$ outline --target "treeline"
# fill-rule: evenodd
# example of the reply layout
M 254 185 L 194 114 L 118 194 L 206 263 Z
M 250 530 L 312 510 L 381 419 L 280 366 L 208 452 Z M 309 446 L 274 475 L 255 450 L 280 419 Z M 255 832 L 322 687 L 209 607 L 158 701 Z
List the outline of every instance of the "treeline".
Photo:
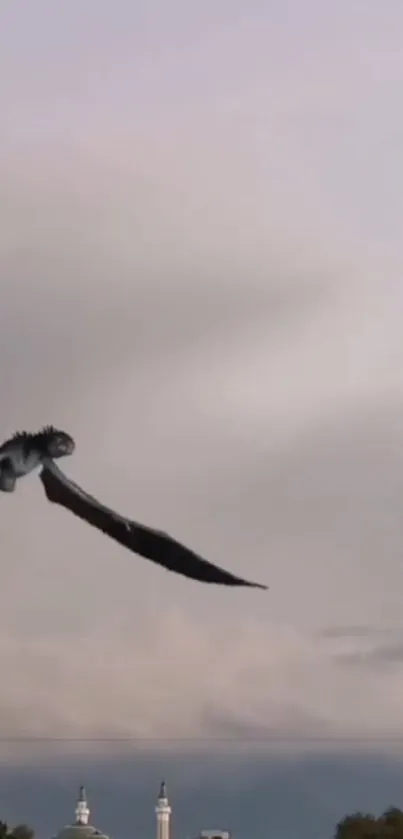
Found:
M 35 833 L 33 829 L 29 826 L 25 824 L 19 824 L 12 828 L 5 822 L 0 821 L 0 839 L 35 839 Z
M 334 839 L 403 839 L 403 811 L 395 807 L 390 807 L 377 817 L 369 813 L 358 812 L 347 816 L 337 824 Z

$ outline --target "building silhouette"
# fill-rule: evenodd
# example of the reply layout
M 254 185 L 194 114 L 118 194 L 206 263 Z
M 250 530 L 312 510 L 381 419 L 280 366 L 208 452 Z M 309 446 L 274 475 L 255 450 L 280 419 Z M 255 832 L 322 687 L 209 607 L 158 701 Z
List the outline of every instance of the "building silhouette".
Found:
M 110 839 L 102 831 L 90 824 L 90 811 L 85 787 L 80 785 L 75 811 L 75 820 L 71 824 L 65 825 L 52 839 Z M 155 839 L 180 839 L 171 835 L 171 820 L 172 810 L 168 797 L 166 783 L 162 780 L 155 808 L 156 822 L 156 830 Z M 197 839 L 232 839 L 229 830 L 200 830 Z

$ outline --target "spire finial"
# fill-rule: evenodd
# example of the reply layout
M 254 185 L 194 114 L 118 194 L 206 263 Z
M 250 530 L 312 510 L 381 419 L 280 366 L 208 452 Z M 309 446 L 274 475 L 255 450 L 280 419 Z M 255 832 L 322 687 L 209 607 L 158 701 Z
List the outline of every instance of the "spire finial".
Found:
M 76 824 L 87 825 L 88 823 L 90 812 L 87 801 L 85 788 L 82 784 L 79 789 L 79 795 L 75 812 L 76 818 Z
M 157 818 L 157 834 L 156 839 L 171 839 L 170 834 L 170 824 L 171 808 L 168 799 L 166 785 L 165 781 L 162 781 L 160 787 L 159 795 L 157 805 L 155 809 Z

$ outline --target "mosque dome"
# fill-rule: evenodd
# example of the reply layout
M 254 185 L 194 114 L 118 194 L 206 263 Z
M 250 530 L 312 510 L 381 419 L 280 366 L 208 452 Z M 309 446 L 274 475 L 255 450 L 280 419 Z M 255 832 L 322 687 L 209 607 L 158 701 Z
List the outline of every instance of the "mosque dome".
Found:
M 62 828 L 53 839 L 109 839 L 109 837 L 101 831 L 88 823 L 89 819 L 90 811 L 88 806 L 85 788 L 81 785 L 75 813 L 76 817 L 75 822 Z
M 94 837 L 94 839 L 109 839 L 109 837 L 96 828 L 90 825 L 77 825 L 67 825 L 58 832 L 55 839 L 90 839 L 90 837 Z

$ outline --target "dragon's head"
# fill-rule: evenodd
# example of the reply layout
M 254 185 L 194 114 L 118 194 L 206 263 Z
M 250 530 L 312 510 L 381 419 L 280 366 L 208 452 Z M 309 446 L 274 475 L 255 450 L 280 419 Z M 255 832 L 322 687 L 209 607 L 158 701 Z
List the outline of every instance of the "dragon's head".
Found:
M 75 447 L 75 443 L 72 437 L 65 432 L 52 426 L 45 426 L 36 436 L 36 441 L 40 448 L 45 454 L 54 459 L 73 454 Z

